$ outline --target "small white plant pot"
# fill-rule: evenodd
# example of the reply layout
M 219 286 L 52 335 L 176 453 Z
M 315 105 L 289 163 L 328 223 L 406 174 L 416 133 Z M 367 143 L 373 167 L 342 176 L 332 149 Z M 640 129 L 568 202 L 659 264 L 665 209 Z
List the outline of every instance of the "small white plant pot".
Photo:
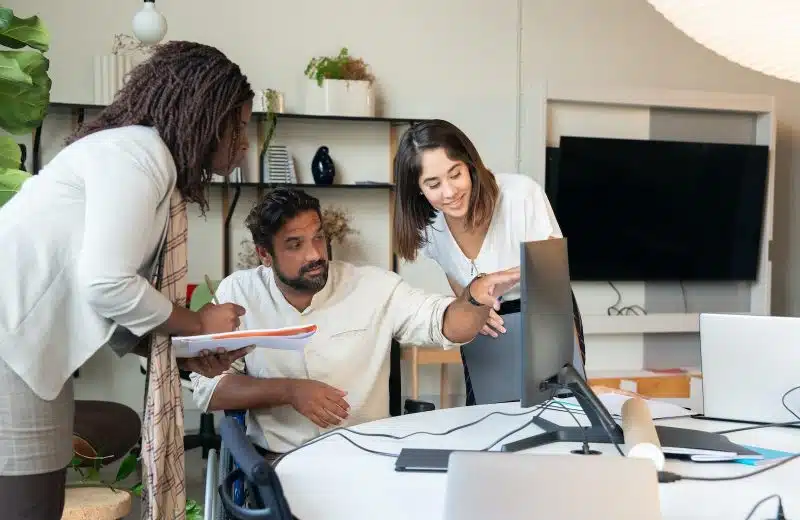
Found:
M 305 113 L 310 114 L 356 117 L 375 117 L 375 98 L 372 83 L 368 81 L 336 80 L 325 79 L 321 86 L 314 80 L 307 80 Z
M 113 101 L 115 95 L 123 86 L 126 80 L 128 73 L 136 66 L 136 61 L 133 56 L 127 55 L 116 55 L 111 54 L 105 55 L 94 56 L 94 104 L 107 105 Z

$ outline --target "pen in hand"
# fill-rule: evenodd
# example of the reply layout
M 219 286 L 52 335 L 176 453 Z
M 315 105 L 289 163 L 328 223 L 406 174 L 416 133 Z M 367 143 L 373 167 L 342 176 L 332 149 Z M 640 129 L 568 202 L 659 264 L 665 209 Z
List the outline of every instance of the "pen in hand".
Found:
M 219 301 L 215 293 L 215 289 L 209 276 L 206 274 L 204 277 L 205 282 L 211 295 L 213 305 L 220 305 Z M 233 330 L 239 330 L 240 326 L 238 326 Z
M 247 346 L 231 351 L 227 351 L 223 348 L 217 348 L 215 353 L 209 350 L 203 351 L 198 357 L 187 359 L 193 364 L 189 367 L 189 370 L 201 373 L 207 377 L 212 377 L 229 368 L 231 363 L 237 359 L 245 355 L 253 350 L 253 346 Z M 204 275 L 205 283 L 210 293 L 213 305 L 221 305 L 216 295 L 214 287 L 210 278 L 208 275 Z M 240 315 L 244 313 L 242 308 Z M 238 326 L 233 330 L 239 330 Z
M 212 298 L 212 302 L 216 305 L 218 305 L 219 301 L 217 297 L 216 296 L 215 291 L 213 287 L 213 285 L 208 275 L 204 275 L 205 278 L 205 282 L 210 293 Z

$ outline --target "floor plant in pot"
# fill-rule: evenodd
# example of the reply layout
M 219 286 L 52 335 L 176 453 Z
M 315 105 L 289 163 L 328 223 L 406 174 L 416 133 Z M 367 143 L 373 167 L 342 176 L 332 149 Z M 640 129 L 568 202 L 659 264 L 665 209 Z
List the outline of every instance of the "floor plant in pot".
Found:
M 4 205 L 20 188 L 30 174 L 24 171 L 22 163 L 22 151 L 14 136 L 27 135 L 39 127 L 47 113 L 52 82 L 48 74 L 50 60 L 43 54 L 49 50 L 50 39 L 49 34 L 38 16 L 18 18 L 10 8 L 0 7 L 0 82 L 0 127 L 10 135 L 0 136 L 0 206 Z
M 138 446 L 130 451 L 121 461 L 113 479 L 109 480 L 102 477 L 101 472 L 104 465 L 103 461 L 107 458 L 99 455 L 95 457 L 75 455 L 72 460 L 70 466 L 79 476 L 79 480 L 68 482 L 67 487 L 106 487 L 119 492 L 128 492 L 137 497 L 141 497 L 142 489 L 142 482 L 138 481 L 132 485 L 124 483 L 134 474 L 138 476 L 140 464 L 139 456 L 140 450 Z M 186 520 L 203 520 L 203 510 L 201 505 L 193 499 L 187 499 L 185 513 Z

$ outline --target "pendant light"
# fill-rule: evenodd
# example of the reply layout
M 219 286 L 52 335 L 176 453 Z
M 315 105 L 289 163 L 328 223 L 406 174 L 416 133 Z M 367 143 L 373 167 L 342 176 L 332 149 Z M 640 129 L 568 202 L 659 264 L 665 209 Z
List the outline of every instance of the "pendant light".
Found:
M 142 8 L 134 16 L 132 24 L 134 36 L 145 45 L 154 45 L 160 42 L 166 34 L 167 30 L 167 22 L 165 18 L 155 7 L 155 0 L 144 0 Z
M 647 0 L 650 5 L 678 29 L 703 46 L 735 63 L 770 76 L 794 82 L 800 82 L 800 54 L 797 49 L 800 44 L 800 0 Z

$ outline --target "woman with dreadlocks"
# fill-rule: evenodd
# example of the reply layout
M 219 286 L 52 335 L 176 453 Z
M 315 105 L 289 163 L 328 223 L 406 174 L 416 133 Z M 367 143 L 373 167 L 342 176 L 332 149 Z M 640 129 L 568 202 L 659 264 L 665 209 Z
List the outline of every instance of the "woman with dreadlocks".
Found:
M 0 240 L 4 245 L 0 283 L 0 500 L 4 520 L 60 520 L 63 507 L 66 468 L 73 456 L 72 435 L 74 404 L 71 374 L 106 344 L 120 355 L 131 352 L 150 357 L 141 445 L 146 475 L 145 507 L 150 518 L 174 518 L 184 510 L 183 479 L 182 410 L 178 365 L 170 349 L 169 336 L 235 331 L 245 310 L 233 304 L 208 305 L 196 313 L 186 308 L 186 203 L 197 203 L 204 212 L 208 206 L 205 189 L 214 174 L 228 175 L 243 158 L 248 146 L 246 127 L 251 116 L 253 91 L 239 67 L 218 50 L 202 44 L 175 41 L 158 46 L 150 58 L 134 69 L 111 105 L 67 140 L 67 145 L 0 210 Z M 181 367 L 211 377 L 219 374 L 246 351 L 181 360 Z

